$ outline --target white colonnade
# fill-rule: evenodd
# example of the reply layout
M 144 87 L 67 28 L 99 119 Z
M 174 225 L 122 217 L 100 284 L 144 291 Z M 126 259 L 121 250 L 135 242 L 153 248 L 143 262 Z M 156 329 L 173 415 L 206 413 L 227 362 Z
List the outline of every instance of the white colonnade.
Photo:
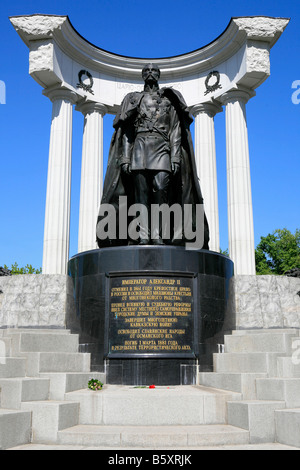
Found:
M 79 253 L 96 248 L 95 226 L 102 193 L 103 169 L 103 118 L 106 113 L 116 114 L 124 97 L 129 91 L 142 90 L 141 69 L 150 60 L 121 56 L 103 50 L 84 39 L 75 29 L 67 16 L 49 15 L 23 15 L 9 18 L 14 27 L 29 49 L 29 73 L 44 89 L 44 93 L 53 103 L 49 156 L 44 242 L 43 274 L 66 274 L 69 253 L 71 168 L 72 146 L 72 117 L 73 105 L 84 115 L 78 247 Z M 182 93 L 195 120 L 195 154 L 198 174 L 204 198 L 204 204 L 210 228 L 210 249 L 218 252 L 220 248 L 220 238 L 214 116 L 225 108 L 227 163 L 228 222 L 229 254 L 235 265 L 235 273 L 244 275 L 255 274 L 253 216 L 246 108 L 247 101 L 255 95 L 255 90 L 270 76 L 270 51 L 289 23 L 289 18 L 256 17 L 233 17 L 226 29 L 216 40 L 200 49 L 183 55 L 155 60 L 161 71 L 161 86 L 172 86 Z
M 50 142 L 44 242 L 43 274 L 62 274 L 66 272 L 69 247 L 71 168 L 72 132 L 72 107 L 76 100 L 76 95 L 65 90 L 56 89 L 43 91 L 53 102 L 53 111 Z M 226 113 L 228 206 L 229 251 L 238 272 L 245 274 L 255 274 L 253 217 L 248 139 L 245 104 L 253 93 L 242 90 L 233 90 L 222 95 L 219 99 L 225 105 Z M 108 110 L 103 104 L 87 101 L 77 104 L 76 109 L 84 115 L 79 221 L 78 252 L 96 249 L 95 230 L 98 211 L 102 196 L 103 178 L 103 118 Z M 214 116 L 223 110 L 219 102 L 208 101 L 195 106 L 191 110 L 195 118 L 195 155 L 198 174 L 205 203 L 205 209 L 210 229 L 210 250 L 219 252 L 220 246 L 217 173 Z

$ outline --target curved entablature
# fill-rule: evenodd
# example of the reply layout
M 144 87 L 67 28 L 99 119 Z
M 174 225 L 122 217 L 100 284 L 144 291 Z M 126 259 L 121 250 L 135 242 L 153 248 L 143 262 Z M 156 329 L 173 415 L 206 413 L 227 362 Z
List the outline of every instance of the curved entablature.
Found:
M 169 73 L 180 69 L 180 73 L 189 73 L 194 66 L 199 71 L 207 66 L 211 67 L 218 64 L 232 54 L 244 43 L 247 38 L 268 42 L 272 47 L 289 22 L 287 18 L 253 17 L 232 17 L 224 32 L 216 39 L 207 45 L 191 52 L 170 57 L 156 58 L 146 58 L 125 56 L 110 52 L 94 45 L 80 35 L 72 24 L 68 16 L 44 15 L 31 15 L 10 17 L 12 23 L 28 47 L 30 42 L 50 38 L 55 38 L 63 51 L 77 60 L 79 55 L 83 56 L 86 64 L 92 67 L 98 66 L 116 73 L 121 70 L 127 72 L 133 76 L 140 73 L 141 67 L 150 60 L 157 62 L 161 69 Z
M 95 46 L 80 35 L 73 26 L 67 16 L 44 15 L 12 16 L 10 21 L 30 50 L 30 72 L 34 79 L 45 88 L 59 83 L 77 93 L 80 97 L 103 103 L 108 107 L 109 112 L 114 112 L 125 94 L 138 85 L 142 86 L 141 70 L 150 58 L 128 57 L 112 53 Z M 161 84 L 177 87 L 185 96 L 190 107 L 213 98 L 217 99 L 222 93 L 240 85 L 255 90 L 269 75 L 269 52 L 289 22 L 288 18 L 273 18 L 272 17 L 233 17 L 224 32 L 216 39 L 209 44 L 197 50 L 181 55 L 164 58 L 152 58 L 158 65 L 162 71 Z M 88 87 L 80 86 L 79 74 L 82 70 L 88 72 L 83 76 Z

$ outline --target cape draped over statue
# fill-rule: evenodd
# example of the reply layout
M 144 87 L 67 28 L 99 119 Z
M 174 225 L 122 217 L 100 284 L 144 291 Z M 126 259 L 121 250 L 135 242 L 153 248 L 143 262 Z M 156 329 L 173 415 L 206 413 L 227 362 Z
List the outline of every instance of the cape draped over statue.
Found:
M 117 114 L 113 124 L 115 130 L 111 142 L 101 204 L 110 204 L 115 208 L 117 225 L 116 230 L 117 239 L 111 240 L 108 239 L 102 240 L 97 236 L 97 243 L 100 248 L 104 247 L 128 245 L 129 239 L 125 240 L 118 237 L 119 231 L 118 223 L 119 219 L 119 198 L 126 195 L 128 199 L 128 208 L 134 203 L 134 190 L 131 176 L 121 171 L 120 160 L 122 156 L 122 139 L 125 127 L 130 126 L 134 131 L 134 122 L 137 116 L 138 111 L 138 107 L 143 96 L 143 92 L 134 92 L 126 95 Z M 180 120 L 181 126 L 181 148 L 182 160 L 179 175 L 175 176 L 173 186 L 175 190 L 171 194 L 171 205 L 178 204 L 184 209 L 184 205 L 188 204 L 194 206 L 203 204 L 203 199 L 198 178 L 192 138 L 190 130 L 190 125 L 193 121 L 193 117 L 189 112 L 184 99 L 180 92 L 171 88 L 163 88 L 159 90 L 169 99 L 176 110 Z M 208 245 L 209 239 L 209 230 L 207 220 L 204 213 L 204 242 L 203 249 L 209 249 Z M 196 226 L 196 211 L 193 211 L 193 221 L 192 226 L 194 231 Z M 99 213 L 97 224 L 105 217 Z M 191 240 L 185 240 L 183 232 L 183 238 L 181 242 L 184 245 L 186 241 L 191 243 Z

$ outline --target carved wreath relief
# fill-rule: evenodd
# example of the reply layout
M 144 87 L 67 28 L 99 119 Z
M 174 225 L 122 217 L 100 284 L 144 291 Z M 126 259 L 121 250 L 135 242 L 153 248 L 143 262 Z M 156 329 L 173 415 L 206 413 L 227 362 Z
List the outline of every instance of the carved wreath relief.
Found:
M 206 95 L 215 91 L 218 89 L 221 89 L 222 87 L 220 84 L 220 73 L 217 71 L 214 71 L 210 72 L 205 81 L 205 84 L 206 90 L 204 94 Z
M 90 72 L 89 72 L 85 70 L 80 70 L 80 72 L 78 74 L 78 78 L 79 82 L 77 85 L 78 88 L 82 88 L 85 91 L 90 93 L 94 95 L 94 90 L 93 92 L 92 88 L 94 84 L 93 78 Z M 90 83 L 88 85 L 83 82 L 83 77 L 85 76 L 89 79 Z

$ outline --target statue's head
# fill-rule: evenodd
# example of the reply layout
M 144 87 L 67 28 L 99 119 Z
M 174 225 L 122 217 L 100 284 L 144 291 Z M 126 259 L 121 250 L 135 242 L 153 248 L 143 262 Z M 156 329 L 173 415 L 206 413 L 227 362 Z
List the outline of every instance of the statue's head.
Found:
M 142 76 L 145 83 L 154 82 L 158 82 L 158 81 L 160 77 L 160 71 L 157 65 L 152 63 L 149 63 L 145 65 L 142 71 Z

